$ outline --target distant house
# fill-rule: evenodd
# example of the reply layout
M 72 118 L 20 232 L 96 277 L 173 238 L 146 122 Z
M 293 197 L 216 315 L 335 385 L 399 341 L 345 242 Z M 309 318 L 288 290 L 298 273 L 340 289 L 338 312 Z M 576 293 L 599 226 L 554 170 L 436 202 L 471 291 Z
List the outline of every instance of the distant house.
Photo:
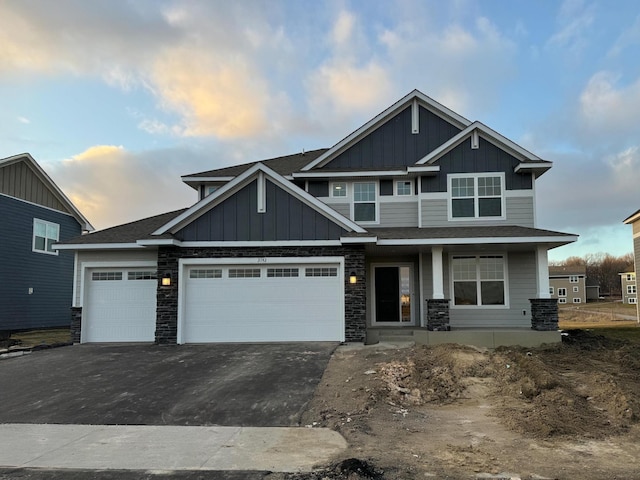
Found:
M 587 298 L 586 277 L 586 267 L 582 266 L 571 266 L 567 267 L 553 266 L 549 266 L 549 281 L 551 298 L 557 298 L 559 304 L 567 304 L 565 303 L 577 304 L 586 303 Z
M 630 272 L 620 273 L 619 275 L 621 279 L 621 283 L 622 301 L 625 304 L 637 304 L 637 297 L 636 274 L 632 271 L 628 271 Z
M 634 258 L 634 273 L 637 278 L 638 268 L 640 264 L 640 210 L 638 210 L 623 221 L 625 224 L 632 225 L 633 240 Z M 640 314 L 638 314 L 638 320 L 640 323 Z
M 592 301 L 598 301 L 600 298 L 600 286 L 599 282 L 591 277 L 586 277 L 586 296 L 587 302 Z
M 0 244 L 0 331 L 6 331 L 63 326 L 69 326 L 72 299 L 74 255 L 70 252 L 58 252 L 52 248 L 54 243 L 67 240 L 79 235 L 84 231 L 94 230 L 92 226 L 28 153 L 0 159 L 0 215 L 3 231 Z

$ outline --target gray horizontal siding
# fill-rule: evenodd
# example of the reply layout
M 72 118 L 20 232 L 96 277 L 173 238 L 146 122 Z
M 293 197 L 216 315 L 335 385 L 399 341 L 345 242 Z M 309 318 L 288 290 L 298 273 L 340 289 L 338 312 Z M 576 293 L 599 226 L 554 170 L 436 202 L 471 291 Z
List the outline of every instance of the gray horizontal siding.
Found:
M 509 309 L 487 309 L 483 308 L 471 309 L 459 309 L 452 307 L 450 313 L 451 327 L 456 328 L 531 328 L 530 298 L 536 298 L 536 288 L 537 282 L 535 252 L 508 253 L 508 285 L 510 304 Z M 446 282 L 445 287 L 447 291 L 444 295 L 450 295 L 449 274 L 449 268 L 447 264 L 446 271 Z
M 350 218 L 350 204 L 348 203 L 331 203 L 327 205 L 329 206 L 337 212 L 347 218 Z
M 65 326 L 70 326 L 70 309 L 72 302 L 73 267 L 74 257 L 72 252 L 62 251 L 57 255 L 32 252 L 33 238 L 33 218 L 58 224 L 60 241 L 68 240 L 81 234 L 81 228 L 77 221 L 69 215 L 9 197 L 0 195 L 0 210 L 2 217 L 3 234 L 0 238 L 0 283 L 2 290 L 0 294 L 0 329 L 26 329 Z M 28 294 L 29 288 L 33 288 L 33 294 Z
M 508 197 L 505 199 L 506 211 L 506 220 L 472 220 L 468 221 L 458 220 L 454 222 L 448 220 L 448 201 L 445 199 L 440 199 L 422 200 L 422 227 L 429 227 L 452 226 L 483 226 L 501 224 L 515 225 L 529 227 L 533 227 L 535 223 L 534 216 L 534 201 L 533 197 Z
M 58 199 L 53 193 L 48 186 L 43 183 L 26 163 L 22 161 L 0 168 L 0 193 L 11 196 L 67 213 L 72 213 Z
M 427 154 L 460 132 L 458 128 L 423 107 L 419 108 L 420 131 L 417 135 L 412 133 L 411 107 L 409 106 L 327 164 L 324 168 L 329 170 L 336 169 L 371 169 L 387 167 L 396 167 L 412 165 Z
M 380 227 L 418 227 L 418 204 L 416 200 L 411 202 L 398 202 L 380 203 Z
M 326 217 L 302 202 L 268 180 L 266 182 L 266 213 L 257 213 L 257 180 L 254 181 L 195 220 L 177 233 L 176 237 L 184 241 L 275 241 L 298 240 L 322 240 L 339 239 L 345 230 Z

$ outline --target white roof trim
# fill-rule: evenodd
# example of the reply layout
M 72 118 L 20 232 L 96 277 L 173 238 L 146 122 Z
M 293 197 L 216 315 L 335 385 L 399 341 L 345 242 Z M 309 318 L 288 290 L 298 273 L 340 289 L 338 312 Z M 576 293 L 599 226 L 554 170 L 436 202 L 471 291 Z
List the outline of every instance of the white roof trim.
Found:
M 436 173 L 440 171 L 440 166 L 438 165 L 420 165 L 418 166 L 411 166 L 407 167 L 407 172 L 410 173 L 432 173 L 430 172 Z
M 42 168 L 29 153 L 23 153 L 2 159 L 0 159 L 0 168 L 24 160 L 34 169 L 37 176 L 52 189 L 59 198 L 58 199 L 70 209 L 78 222 L 82 224 L 82 229 L 86 231 L 91 231 L 95 230 L 93 226 L 90 223 L 82 214 Z
M 630 216 L 623 221 L 623 223 L 628 224 L 632 224 L 636 221 L 640 219 L 640 210 L 638 210 Z
M 464 128 L 470 125 L 470 121 L 432 99 L 418 90 L 414 90 L 359 128 L 339 142 L 322 155 L 302 168 L 301 171 L 307 171 L 322 165 L 366 135 L 375 129 L 390 117 L 394 115 L 407 106 L 412 104 L 413 100 L 417 99 L 420 104 L 437 115 L 449 121 L 460 128 Z
M 374 236 L 370 237 L 341 237 L 340 241 L 344 244 L 357 244 L 372 243 L 374 244 L 378 242 L 378 238 L 377 236 Z
M 55 250 L 92 250 L 115 249 L 119 250 L 128 249 L 140 249 L 145 247 L 141 245 L 136 243 L 97 243 L 93 244 L 55 244 L 51 247 Z
M 185 176 L 181 178 L 184 183 L 191 181 L 192 182 L 224 182 L 233 180 L 236 177 L 232 176 L 221 176 L 203 177 Z
M 298 187 L 262 163 L 257 163 L 231 181 L 200 201 L 172 220 L 155 231 L 152 235 L 159 235 L 169 232 L 174 232 L 182 228 L 192 221 L 204 214 L 248 184 L 259 171 L 263 172 L 278 186 L 293 196 L 344 228 L 348 230 L 364 234 L 364 229 L 349 219 L 341 215 L 333 209 Z
M 484 139 L 502 148 L 505 148 L 518 156 L 522 159 L 526 159 L 532 161 L 543 161 L 539 157 L 521 147 L 497 132 L 478 121 L 475 121 L 470 125 L 459 133 L 418 161 L 415 165 L 422 165 L 431 163 L 457 146 L 463 141 L 470 137 L 476 129 Z M 552 165 L 541 163 L 549 167 Z
M 333 172 L 308 172 L 294 173 L 292 174 L 293 178 L 323 178 L 346 177 L 370 177 L 393 176 L 403 176 L 407 174 L 407 170 L 383 170 L 379 171 L 374 170 L 370 171 L 355 171 Z
M 577 241 L 578 236 L 564 236 L 518 237 L 485 237 L 463 238 L 444 238 L 422 239 L 382 239 L 377 242 L 378 245 L 393 245 L 397 246 L 404 245 L 462 245 L 485 244 L 524 244 L 528 243 L 547 244 L 554 244 L 558 243 L 565 244 L 571 243 Z

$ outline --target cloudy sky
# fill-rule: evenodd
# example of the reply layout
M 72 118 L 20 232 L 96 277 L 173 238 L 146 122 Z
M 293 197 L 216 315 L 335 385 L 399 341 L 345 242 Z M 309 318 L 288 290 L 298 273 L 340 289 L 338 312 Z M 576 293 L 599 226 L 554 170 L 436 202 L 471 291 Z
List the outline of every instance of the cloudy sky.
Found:
M 508 0 L 284 1 L 170 0 L 0 0 L 0 158 L 29 151 L 98 229 L 187 206 L 195 202 L 195 192 L 181 182 L 180 175 L 322 147 L 328 147 L 415 88 L 470 119 L 482 122 L 555 165 L 537 183 L 538 227 L 580 234 L 579 243 L 551 251 L 550 259 L 601 252 L 620 255 L 632 250 L 631 229 L 621 221 L 640 207 L 640 4 L 635 0 Z

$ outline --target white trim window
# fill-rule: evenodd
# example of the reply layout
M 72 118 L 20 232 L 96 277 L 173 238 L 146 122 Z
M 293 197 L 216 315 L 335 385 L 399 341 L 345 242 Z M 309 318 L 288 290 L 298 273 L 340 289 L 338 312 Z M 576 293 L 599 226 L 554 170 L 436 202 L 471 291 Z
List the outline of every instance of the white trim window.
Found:
M 637 304 L 637 298 L 635 297 L 631 297 L 628 299 L 628 303 L 631 304 Z
M 637 289 L 636 285 L 627 285 L 627 294 L 635 294 L 637 293 Z
M 565 304 L 567 303 L 567 299 L 563 297 L 564 298 L 559 298 L 558 301 L 559 304 Z
M 572 283 L 578 283 L 579 281 L 579 277 L 574 275 L 573 275 L 569 277 L 569 282 Z
M 573 298 L 573 303 L 581 303 L 581 299 L 582 298 L 577 297 Z
M 58 255 L 57 251 L 53 250 L 52 245 L 59 241 L 59 233 L 60 229 L 58 224 L 34 218 L 33 227 L 33 232 L 32 249 L 34 252 L 43 253 L 54 255 Z
M 331 197 L 334 198 L 346 198 L 347 196 L 347 183 L 345 182 L 335 182 L 331 183 Z
M 572 293 L 577 293 L 579 292 L 579 288 L 578 286 L 574 286 L 572 290 L 574 292 Z
M 376 223 L 377 221 L 377 186 L 376 182 L 358 182 L 353 184 L 353 220 L 357 222 Z
M 630 282 L 631 281 L 635 281 L 635 274 L 631 273 L 632 274 L 627 274 L 626 276 L 626 280 Z
M 555 287 L 551 286 L 549 288 L 549 293 L 550 295 L 554 295 L 554 288 Z
M 479 219 L 484 218 L 503 219 L 505 215 L 504 196 L 504 173 L 488 173 L 484 174 L 461 174 L 449 175 L 449 219 Z
M 558 290 L 558 297 L 567 297 L 567 289 L 563 287 L 559 287 Z M 561 303 L 563 303 L 562 301 Z
M 499 307 L 507 306 L 508 295 L 506 281 L 506 263 L 504 255 L 471 255 L 467 256 L 453 256 L 451 260 L 453 301 L 454 306 L 480 306 Z
M 396 190 L 395 192 L 397 196 L 409 196 L 413 195 L 413 182 L 410 180 L 397 180 L 395 184 Z

